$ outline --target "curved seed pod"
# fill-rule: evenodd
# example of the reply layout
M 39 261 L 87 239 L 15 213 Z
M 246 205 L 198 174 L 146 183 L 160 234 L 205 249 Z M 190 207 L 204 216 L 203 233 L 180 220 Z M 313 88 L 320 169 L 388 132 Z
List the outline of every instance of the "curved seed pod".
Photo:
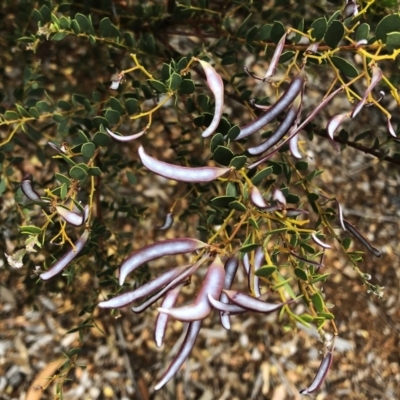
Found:
M 298 95 L 304 86 L 305 74 L 304 70 L 301 70 L 292 80 L 289 86 L 283 94 L 274 105 L 271 106 L 266 113 L 265 113 L 257 119 L 249 124 L 241 128 L 240 133 L 234 140 L 239 140 L 251 135 L 257 131 L 262 128 L 274 119 L 290 105 Z
M 296 135 L 290 139 L 289 142 L 289 148 L 292 155 L 294 157 L 298 159 L 301 159 L 302 157 L 301 153 L 299 152 L 298 145 L 298 141 L 299 135 Z M 289 132 L 289 136 L 293 132 L 295 128 Z
M 150 295 L 164 286 L 182 274 L 182 272 L 189 268 L 191 266 L 182 266 L 175 268 L 171 269 L 134 290 L 117 296 L 109 300 L 100 302 L 97 306 L 104 308 L 120 308 L 125 306 L 139 299 Z
M 89 230 L 85 230 L 81 236 L 74 245 L 75 245 L 75 250 L 73 249 L 70 250 L 65 254 L 47 271 L 41 274 L 40 277 L 43 280 L 47 280 L 53 277 L 62 271 L 78 254 L 84 247 L 88 239 L 89 235 Z
M 162 230 L 167 230 L 173 225 L 174 219 L 173 215 L 172 213 L 168 213 L 166 216 L 164 223 L 162 226 L 157 227 L 157 229 Z
M 250 105 L 254 107 L 265 111 L 269 110 L 272 106 L 270 105 L 266 105 L 256 104 L 254 99 L 250 99 L 252 100 L 249 100 Z
M 259 278 L 255 273 L 265 262 L 265 255 L 262 246 L 260 246 L 256 248 L 254 256 L 254 275 L 252 271 L 250 275 L 248 276 L 253 275 L 252 279 L 253 281 L 253 288 L 255 296 L 257 297 L 261 296 L 261 294 L 259 284 Z
M 269 138 L 257 146 L 248 148 L 247 151 L 252 155 L 258 155 L 264 153 L 281 140 L 283 137 L 290 129 L 293 125 L 296 119 L 298 114 L 302 96 L 301 92 L 295 99 L 284 118 L 282 122 L 272 134 Z
M 397 136 L 394 129 L 390 118 L 387 118 L 387 129 L 391 136 L 392 136 L 397 139 Z
M 313 381 L 309 387 L 300 391 L 300 394 L 309 394 L 313 393 L 319 389 L 324 381 L 328 373 L 328 372 L 333 360 L 333 352 L 329 351 L 324 357 L 322 360 L 316 375 Z
M 158 160 L 146 154 L 142 146 L 140 146 L 138 150 L 139 156 L 143 165 L 151 171 L 166 178 L 178 181 L 194 183 L 209 182 L 215 180 L 230 171 L 232 168 L 204 167 L 197 167 L 195 168 L 179 166 L 166 163 Z
M 357 49 L 368 44 L 368 40 L 366 39 L 362 39 L 358 41 L 355 44 L 355 46 Z
M 269 212 L 282 211 L 282 206 L 277 204 L 273 205 L 272 205 L 268 207 L 264 208 L 263 209 L 264 212 Z
M 158 292 L 150 297 L 145 301 L 139 305 L 131 308 L 134 313 L 140 313 L 146 310 L 150 306 L 160 299 L 165 294 L 170 290 L 174 288 L 181 283 L 187 280 L 210 256 L 206 255 L 193 265 L 184 271 L 174 279 Z
M 247 66 L 244 66 L 244 70 L 248 75 L 254 79 L 262 81 L 264 79 L 252 73 Z
M 342 113 L 344 114 L 339 114 L 333 117 L 328 121 L 326 129 L 329 137 L 338 151 L 337 146 L 335 142 L 334 141 L 334 133 L 342 122 L 349 115 L 346 113 Z
M 210 124 L 206 130 L 202 133 L 202 137 L 208 137 L 215 131 L 219 124 L 221 119 L 224 103 L 224 85 L 222 80 L 220 76 L 210 64 L 203 60 L 198 60 L 200 63 L 206 75 L 208 85 L 214 95 L 215 101 L 215 105 L 214 116 Z
M 155 341 L 157 348 L 162 346 L 169 318 L 169 315 L 164 313 L 159 313 L 156 320 L 154 333 L 155 335 Z M 161 307 L 165 308 L 169 308 L 174 306 L 178 298 L 180 292 L 184 285 L 183 283 L 171 290 L 167 293 L 161 305 Z
M 233 314 L 242 313 L 247 311 L 248 310 L 244 308 L 237 305 L 226 303 L 228 302 L 219 301 L 214 298 L 211 294 L 208 294 L 208 299 L 213 308 L 214 308 L 222 313 L 220 314 L 224 316 L 230 316 L 226 314 Z M 221 295 L 224 294 L 223 292 Z
M 336 199 L 336 202 L 338 210 L 338 218 L 340 223 L 343 230 L 346 231 L 346 227 L 344 223 L 343 213 L 342 208 L 339 202 Z
M 342 18 L 343 20 L 348 18 L 357 16 L 358 12 L 358 4 L 353 0 L 351 0 L 346 2 L 346 5 L 343 11 Z
M 224 290 L 230 300 L 235 304 L 248 310 L 257 312 L 262 313 L 270 313 L 278 310 L 287 304 L 292 302 L 292 299 L 286 302 L 275 304 L 271 303 L 267 303 L 257 298 L 255 298 L 244 293 L 238 291 L 228 290 Z
M 309 212 L 307 210 L 291 208 L 287 208 L 286 211 L 286 215 L 291 218 L 292 217 L 296 217 L 302 214 L 309 214 Z
M 319 268 L 324 266 L 323 263 L 319 262 L 319 263 L 305 258 L 297 254 L 291 250 L 289 250 L 290 254 L 294 256 L 296 258 L 308 264 L 313 265 Z
M 61 206 L 56 206 L 56 210 L 59 215 L 67 222 L 72 225 L 77 226 L 81 226 L 84 222 L 84 214 L 79 214 L 75 212 L 69 210 Z
M 141 132 L 128 136 L 121 136 L 114 133 L 107 128 L 106 127 L 107 132 L 110 136 L 116 140 L 121 142 L 125 142 L 129 141 L 134 140 L 142 136 L 148 129 L 147 125 Z
M 374 87 L 379 83 L 383 76 L 382 70 L 374 64 L 371 68 L 372 72 L 371 81 L 362 98 L 357 104 L 354 108 L 351 114 L 351 118 L 354 118 L 359 112 L 362 108 L 367 98 L 371 92 Z
M 207 244 L 199 240 L 190 238 L 179 238 L 177 239 L 170 239 L 154 243 L 147 246 L 132 253 L 122 264 L 120 268 L 119 284 L 122 286 L 124 284 L 126 276 L 141 265 L 149 261 L 168 255 L 172 255 L 190 252 L 209 246 Z
M 85 223 L 87 222 L 90 214 L 90 209 L 89 205 L 86 205 L 84 208 L 83 218 Z
M 59 153 L 61 154 L 65 154 L 65 151 L 62 151 L 64 150 L 53 143 L 52 142 L 48 142 L 48 145 L 51 147 Z
M 356 227 L 344 219 L 343 220 L 344 225 L 349 232 L 366 247 L 369 252 L 378 258 L 382 257 L 381 256 L 381 251 L 380 251 L 372 246 L 368 240 L 355 228 Z
M 250 268 L 250 264 L 249 257 L 248 253 L 244 253 L 246 254 L 244 255 L 242 260 L 242 264 L 244 268 L 246 273 L 249 274 Z
M 310 234 L 314 242 L 325 249 L 330 249 L 333 247 L 323 242 L 318 238 L 314 232 Z
M 275 51 L 267 71 L 263 79 L 263 81 L 269 81 L 270 79 L 275 73 L 278 63 L 280 57 L 284 48 L 284 47 L 287 34 L 286 32 L 279 41 L 275 49 Z
M 330 101 L 330 100 L 340 92 L 343 91 L 343 87 L 340 87 L 337 89 L 324 99 L 322 101 L 308 116 L 290 135 L 289 137 L 284 140 L 272 151 L 268 154 L 252 164 L 247 167 L 249 169 L 253 169 L 267 160 L 273 155 L 289 141 L 313 119 Z
M 161 378 L 155 386 L 153 390 L 158 390 L 164 386 L 167 382 L 173 378 L 189 355 L 194 346 L 196 340 L 202 324 L 202 320 L 197 320 L 199 321 L 194 321 L 188 324 L 188 328 L 183 342 L 177 354 L 174 358 Z
M 239 265 L 239 259 L 235 256 L 231 256 L 233 257 L 228 258 L 224 265 L 225 271 L 225 278 L 223 288 L 226 289 L 230 289 L 231 287 Z M 228 330 L 230 329 L 230 319 L 229 315 L 220 312 L 220 317 L 221 323 L 224 328 Z M 220 301 L 225 304 L 229 302 L 229 300 L 225 293 L 220 293 Z
M 268 205 L 265 201 L 261 193 L 257 187 L 256 186 L 252 186 L 250 194 L 250 199 L 253 204 L 257 207 L 263 209 L 268 207 Z
M 36 201 L 42 201 L 40 195 L 34 190 L 31 179 L 32 179 L 32 175 L 27 174 L 23 179 L 20 185 L 21 189 L 24 194 L 29 200 Z
M 318 49 L 320 43 L 318 42 L 315 42 L 311 43 L 308 47 L 305 52 L 307 54 L 313 54 L 317 53 Z
M 286 199 L 283 193 L 280 189 L 275 189 L 273 195 L 273 199 L 279 203 L 283 205 L 286 205 Z
M 223 288 L 225 276 L 224 266 L 218 256 L 209 267 L 201 287 L 195 301 L 191 304 L 185 306 L 174 308 L 165 309 L 160 307 L 157 311 L 166 313 L 181 321 L 189 322 L 206 318 L 211 311 L 211 306 L 206 295 L 210 294 L 215 298 L 219 297 Z

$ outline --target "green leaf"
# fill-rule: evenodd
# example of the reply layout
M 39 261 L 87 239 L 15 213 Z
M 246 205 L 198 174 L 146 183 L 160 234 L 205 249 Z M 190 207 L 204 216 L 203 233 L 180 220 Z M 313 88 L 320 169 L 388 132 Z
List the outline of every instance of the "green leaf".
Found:
M 232 209 L 242 212 L 245 212 L 247 209 L 245 205 L 240 202 L 236 200 L 234 201 L 229 203 L 229 207 Z
M 243 155 L 239 156 L 235 156 L 230 162 L 229 166 L 231 166 L 235 168 L 237 170 L 241 170 L 239 169 L 243 168 L 246 163 L 247 159 L 247 157 Z
M 75 19 L 71 21 L 71 27 L 75 34 L 79 34 L 81 31 L 80 27 L 78 22 Z
M 218 146 L 214 152 L 213 153 L 213 159 L 218 163 L 225 166 L 229 166 L 230 163 L 234 156 L 233 152 L 228 148 L 223 146 Z
M 5 192 L 7 187 L 6 186 L 6 180 L 4 177 L 1 181 L 0 179 L 0 196 Z
M 103 132 L 100 131 L 96 133 L 93 139 L 93 143 L 94 143 L 98 146 L 104 147 L 110 144 L 111 140 L 110 136 L 107 134 Z
M 160 81 L 156 80 L 150 80 L 148 81 L 152 88 L 156 90 L 159 93 L 166 93 L 168 90 L 164 83 Z
M 88 169 L 86 165 L 84 164 L 79 164 L 74 166 L 70 169 L 69 173 L 71 177 L 72 178 L 76 180 L 82 180 L 86 178 Z M 83 165 L 87 168 L 85 168 L 81 165 Z
M 237 125 L 233 125 L 229 130 L 227 134 L 227 139 L 232 140 L 236 139 L 236 138 L 240 133 L 240 127 Z
M 302 19 L 298 25 L 297 30 L 301 32 L 304 32 L 304 19 Z M 299 43 L 303 36 L 298 33 L 296 33 L 294 40 L 295 43 Z
M 138 110 L 139 109 L 138 104 L 138 100 L 133 98 L 129 98 L 125 100 L 125 107 L 129 115 L 131 115 L 135 114 Z
M 264 41 L 269 41 L 271 37 L 272 24 L 264 24 L 259 30 L 258 34 L 259 40 Z
M 36 119 L 38 119 L 40 116 L 40 114 L 38 110 L 34 107 L 30 107 L 29 110 L 30 115 L 31 115 Z
M 109 124 L 110 125 L 117 125 L 120 119 L 120 114 L 118 111 L 109 109 L 110 110 L 107 110 L 105 114 L 105 118 Z
M 311 295 L 311 300 L 313 304 L 315 309 L 318 313 L 323 312 L 324 308 L 324 302 L 322 297 L 318 292 Z
M 254 229 L 259 230 L 259 226 L 257 221 L 252 217 L 251 216 L 248 220 L 249 223 Z
M 40 10 L 34 9 L 33 8 L 32 14 L 32 18 L 37 22 L 44 22 L 44 19 L 42 15 L 39 11 Z
M 399 32 L 400 30 L 400 15 L 398 14 L 391 14 L 393 15 L 388 15 L 383 18 L 378 24 L 376 28 L 375 34 L 377 39 L 383 41 L 381 42 L 386 43 L 387 39 L 387 35 L 392 32 Z
M 135 175 L 130 171 L 127 171 L 126 174 L 128 180 L 132 185 L 136 185 L 137 183 L 137 179 Z
M 304 281 L 306 281 L 308 280 L 307 273 L 301 268 L 298 267 L 294 269 L 296 270 L 294 271 L 296 276 L 300 279 Z
M 68 190 L 68 186 L 64 183 L 63 183 L 60 188 L 60 197 L 63 201 L 67 196 Z
M 15 120 L 19 120 L 21 118 L 19 114 L 18 113 L 14 111 L 9 111 L 9 110 L 4 113 L 5 120 L 6 119 L 8 121 Z
M 112 25 L 113 25 L 108 17 L 104 17 L 100 22 L 99 26 L 101 35 L 104 37 L 111 37 L 112 35 Z
M 78 23 L 81 30 L 81 31 L 94 35 L 95 33 L 91 22 L 89 18 L 86 16 L 80 13 L 78 13 L 75 15 L 75 19 Z
M 94 155 L 96 148 L 95 144 L 91 142 L 87 142 L 89 143 L 85 143 L 82 145 L 81 152 L 83 157 L 90 158 Z
M 351 78 L 357 77 L 359 74 L 357 70 L 354 66 L 344 59 L 340 57 L 334 56 L 331 59 L 334 65 L 345 75 Z
M 182 77 L 178 74 L 174 72 L 171 76 L 169 80 L 169 88 L 172 90 L 177 90 L 179 87 L 182 81 Z
M 357 42 L 361 40 L 365 39 L 367 40 L 369 35 L 370 29 L 370 28 L 369 24 L 365 23 L 363 23 L 357 28 L 356 35 L 356 40 Z
M 71 19 L 63 16 L 61 16 L 59 20 L 59 24 L 61 29 L 69 29 L 71 25 Z
M 89 175 L 94 176 L 100 176 L 102 171 L 101 170 L 99 167 L 89 167 L 88 172 Z
M 111 97 L 109 101 L 109 104 L 111 108 L 119 113 L 119 114 L 123 114 L 124 113 L 124 109 L 119 100 L 114 97 Z
M 325 43 L 331 48 L 336 48 L 339 44 L 339 43 L 343 38 L 345 33 L 345 29 L 343 25 L 340 21 L 336 20 L 334 20 L 330 25 L 327 30 L 325 34 L 324 39 Z
M 66 36 L 68 36 L 69 33 L 67 32 L 58 32 L 54 34 L 51 38 L 51 40 L 55 41 L 59 41 L 63 40 Z
M 289 61 L 290 60 L 294 57 L 295 52 L 291 51 L 287 51 L 282 53 L 279 59 L 279 64 L 282 64 Z
M 259 247 L 259 244 L 252 243 L 244 245 L 238 250 L 243 253 L 247 253 L 252 251 Z
M 63 100 L 59 100 L 57 103 L 57 107 L 65 111 L 67 111 L 71 110 L 72 106 L 69 102 Z
M 270 167 L 265 168 L 257 173 L 251 180 L 254 185 L 258 185 L 263 179 L 270 175 L 273 171 L 273 167 L 272 166 L 268 166 Z
M 297 163 L 296 161 L 295 168 L 299 171 L 303 171 L 308 169 L 308 163 L 304 161 L 298 161 Z
M 271 34 L 270 32 L 271 39 L 275 44 L 279 44 L 278 43 L 284 34 L 285 34 L 286 30 L 284 26 L 281 22 L 277 21 L 276 20 L 271 29 Z
M 217 148 L 219 146 L 223 146 L 224 144 L 224 138 L 222 134 L 220 133 L 216 133 L 211 139 L 210 146 L 211 152 L 214 152 Z
M 194 93 L 195 91 L 195 86 L 194 82 L 190 79 L 184 79 L 180 85 L 179 88 L 179 94 L 184 94 L 188 95 Z
M 49 110 L 49 104 L 47 102 L 43 101 L 39 101 L 36 103 L 36 107 L 40 113 L 48 112 Z
M 40 12 L 43 18 L 43 22 L 50 22 L 51 20 L 51 10 L 46 5 L 42 5 L 41 9 L 40 7 Z
M 400 32 L 392 32 L 387 35 L 387 41 L 386 43 L 387 49 L 390 53 L 391 52 L 400 48 Z
M 255 275 L 261 277 L 265 277 L 265 278 L 270 276 L 278 269 L 276 266 L 272 265 L 265 265 L 261 267 L 255 272 Z
M 228 196 L 218 196 L 212 199 L 211 200 L 211 204 L 216 207 L 226 207 L 230 205 L 228 204 L 236 200 L 236 197 Z
M 242 23 L 241 26 L 237 29 L 236 34 L 237 37 L 244 37 L 246 33 L 247 29 L 247 24 L 252 15 L 251 12 L 245 19 Z
M 246 41 L 247 43 L 251 43 L 257 37 L 258 33 L 258 28 L 255 26 L 254 26 L 247 32 L 246 37 Z
M 311 35 L 314 40 L 318 42 L 322 40 L 326 32 L 327 28 L 327 21 L 325 17 L 321 17 L 314 21 L 311 25 Z
M 342 241 L 341 243 L 344 249 L 347 250 L 349 249 L 352 242 L 352 239 L 349 237 L 345 237 Z
M 62 184 L 66 184 L 68 187 L 71 183 L 70 179 L 66 176 L 62 174 L 56 172 L 55 174 L 55 178 Z
M 29 225 L 27 226 L 21 226 L 19 227 L 22 234 L 25 234 L 36 235 L 41 233 L 41 229 L 35 226 Z

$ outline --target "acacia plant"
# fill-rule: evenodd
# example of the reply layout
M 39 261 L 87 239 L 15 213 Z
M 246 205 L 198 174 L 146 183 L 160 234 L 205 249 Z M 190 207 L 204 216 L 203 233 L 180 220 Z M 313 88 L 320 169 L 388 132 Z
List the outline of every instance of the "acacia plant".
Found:
M 17 12 L 17 50 L 24 68 L 22 77 L 15 80 L 13 93 L 3 90 L 0 119 L 1 131 L 1 194 L 12 200 L 7 219 L 2 222 L 19 246 L 12 254 L 6 254 L 10 274 L 26 275 L 25 283 L 34 294 L 44 290 L 72 292 L 82 273 L 89 273 L 93 280 L 93 290 L 79 306 L 85 318 L 77 329 L 83 331 L 91 322 L 98 307 L 117 315 L 119 308 L 130 306 L 135 314 L 152 307 L 159 312 L 154 328 L 156 345 L 161 347 L 169 318 L 187 322 L 181 349 L 154 386 L 157 390 L 174 377 L 192 350 L 203 320 L 216 309 L 224 329 L 230 329 L 230 316 L 244 312 L 277 313 L 284 324 L 315 326 L 322 338 L 324 355 L 315 379 L 302 393 L 314 393 L 323 382 L 333 358 L 336 329 L 335 316 L 328 304 L 336 301 L 321 294 L 322 284 L 330 278 L 324 269 L 324 256 L 327 249 L 345 254 L 368 292 L 382 297 L 383 291 L 370 275 L 363 272 L 363 257 L 381 257 L 381 252 L 346 218 L 335 193 L 320 188 L 321 171 L 310 168 L 306 150 L 315 146 L 317 136 L 332 143 L 332 152 L 345 152 L 348 145 L 390 163 L 399 164 L 398 141 L 399 77 L 391 74 L 400 53 L 400 20 L 396 0 L 345 1 L 325 11 L 318 2 L 297 2 L 296 12 L 288 12 L 290 1 L 278 0 L 270 2 L 234 1 L 133 2 L 129 1 L 72 2 L 51 0 L 23 1 Z M 345 122 L 359 118 L 367 109 L 383 122 L 373 130 L 347 132 Z M 182 306 L 176 305 L 183 287 L 198 281 L 197 295 Z M 189 254 L 187 266 L 176 266 L 162 262 L 162 257 Z M 310 104 L 308 92 L 320 77 L 324 77 L 317 105 Z M 243 288 L 234 280 L 241 263 L 249 280 Z M 345 111 L 337 113 L 330 105 L 339 98 Z M 296 313 L 298 303 L 306 305 L 307 312 Z M 365 248 L 360 252 L 353 240 Z M 153 259 L 161 261 L 153 268 Z M 14 2 L 4 2 L 12 9 Z

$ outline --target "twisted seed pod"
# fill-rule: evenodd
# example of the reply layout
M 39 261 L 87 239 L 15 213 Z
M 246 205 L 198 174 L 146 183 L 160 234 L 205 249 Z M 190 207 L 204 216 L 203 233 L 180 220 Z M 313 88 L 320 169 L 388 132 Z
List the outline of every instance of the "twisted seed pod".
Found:
M 140 146 L 138 150 L 139 156 L 143 165 L 151 171 L 166 178 L 178 181 L 193 183 L 210 182 L 217 179 L 231 170 L 231 168 L 205 167 L 199 167 L 195 168 L 172 165 L 158 160 L 146 154 L 142 146 Z
M 41 201 L 41 198 L 39 194 L 34 190 L 31 179 L 32 179 L 32 175 L 27 174 L 23 179 L 20 185 L 22 191 L 27 198 L 32 201 Z
M 309 394 L 313 393 L 319 389 L 324 381 L 327 375 L 333 360 L 333 351 L 329 351 L 322 360 L 317 372 L 317 373 L 313 381 L 309 387 L 300 391 L 300 394 Z
M 225 278 L 223 288 L 226 289 L 230 289 L 231 287 L 239 265 L 239 261 L 237 257 L 233 256 L 228 258 L 224 265 L 225 271 Z M 230 329 L 230 316 L 220 311 L 220 317 L 221 323 L 224 328 L 228 330 Z M 225 293 L 220 293 L 220 302 L 228 304 L 229 300 Z M 210 295 L 209 298 L 210 301 Z
M 207 137 L 214 133 L 220 122 L 222 114 L 224 103 L 224 85 L 222 80 L 220 76 L 210 64 L 203 60 L 198 60 L 200 63 L 206 75 L 208 85 L 214 95 L 215 101 L 215 106 L 213 119 L 207 129 L 202 133 L 202 137 Z
M 314 242 L 320 246 L 326 249 L 330 249 L 333 247 L 323 242 L 318 238 L 314 232 L 310 234 L 312 235 L 311 236 Z
M 219 297 L 223 288 L 225 276 L 224 266 L 219 257 L 217 257 L 209 267 L 199 292 L 194 302 L 188 305 L 180 307 L 167 309 L 162 307 L 157 310 L 170 315 L 176 319 L 186 322 L 190 322 L 206 318 L 211 311 L 211 306 L 208 300 L 208 294 L 212 295 L 215 298 Z
M 47 271 L 41 274 L 40 277 L 43 280 L 47 280 L 53 277 L 62 271 L 78 254 L 84 247 L 88 239 L 89 235 L 89 230 L 85 230 L 81 236 L 74 245 L 75 245 L 75 250 L 73 249 L 70 250 L 63 256 Z
M 154 259 L 168 255 L 172 255 L 190 252 L 209 246 L 207 244 L 199 240 L 190 238 L 179 238 L 177 239 L 170 239 L 154 243 L 132 253 L 122 264 L 120 268 L 119 284 L 122 286 L 124 283 L 127 275 L 143 264 Z
M 263 209 L 268 207 L 268 205 L 265 201 L 260 191 L 256 186 L 252 186 L 250 194 L 250 199 L 253 204 L 257 207 Z
M 107 128 L 106 127 L 107 132 L 110 136 L 116 140 L 121 142 L 125 142 L 129 141 L 134 140 L 142 136 L 148 129 L 147 125 L 141 132 L 128 136 L 121 136 L 114 133 Z
M 168 213 L 165 218 L 164 224 L 161 226 L 157 227 L 157 229 L 162 230 L 168 230 L 173 225 L 174 219 L 173 215 L 172 213 Z
M 56 206 L 56 210 L 59 215 L 67 222 L 72 225 L 77 226 L 81 226 L 85 221 L 85 214 L 79 214 L 75 212 L 69 210 L 61 206 Z
M 275 49 L 275 51 L 270 63 L 267 71 L 263 79 L 263 81 L 268 81 L 275 73 L 278 63 L 280 57 L 284 48 L 284 47 L 287 34 L 286 32 L 279 41 Z

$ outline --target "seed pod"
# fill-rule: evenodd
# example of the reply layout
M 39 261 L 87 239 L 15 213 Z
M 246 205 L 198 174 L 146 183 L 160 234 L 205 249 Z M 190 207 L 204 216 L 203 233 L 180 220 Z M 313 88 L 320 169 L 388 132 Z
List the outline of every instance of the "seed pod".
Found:
M 273 195 L 273 199 L 279 203 L 285 206 L 286 204 L 286 199 L 283 193 L 280 189 L 275 189 Z
M 88 239 L 89 235 L 89 230 L 85 230 L 81 236 L 74 245 L 75 245 L 75 250 L 73 249 L 70 250 L 63 256 L 48 270 L 40 275 L 41 280 L 47 280 L 53 277 L 62 271 L 79 253 L 84 247 Z
M 225 263 L 225 278 L 224 282 L 223 289 L 230 289 L 231 287 L 239 265 L 239 261 L 237 257 L 231 256 Z M 228 330 L 230 329 L 230 316 L 220 311 L 220 317 L 221 323 L 224 328 Z M 220 302 L 228 304 L 229 300 L 225 293 L 220 293 Z
M 312 235 L 311 236 L 314 242 L 320 246 L 326 249 L 330 249 L 333 247 L 323 242 L 318 238 L 314 232 L 310 234 Z
M 272 76 L 274 75 L 281 55 L 284 48 L 286 36 L 288 36 L 286 32 L 279 41 L 277 45 L 269 66 L 267 71 L 263 79 L 263 81 L 269 81 Z
M 298 159 L 301 159 L 302 157 L 301 153 L 299 152 L 298 145 L 298 141 L 299 135 L 294 135 L 289 141 L 289 148 L 292 155 L 294 157 Z M 296 128 L 295 126 L 289 133 L 290 136 L 294 131 Z
M 378 67 L 378 66 L 375 65 L 371 66 L 372 74 L 371 81 L 362 98 L 357 104 L 354 108 L 351 114 L 351 118 L 354 118 L 359 112 L 362 108 L 367 98 L 371 92 L 374 87 L 379 83 L 383 76 L 382 70 Z
M 381 251 L 380 251 L 372 246 L 368 240 L 355 228 L 356 227 L 344 219 L 343 220 L 344 225 L 349 232 L 366 247 L 369 252 L 378 258 L 382 257 L 381 256 Z
M 331 118 L 328 122 L 326 127 L 328 135 L 335 150 L 339 152 L 340 150 L 338 146 L 334 140 L 334 133 L 342 122 L 349 115 L 346 113 L 342 113 L 344 114 L 339 114 Z
M 230 316 L 227 314 L 233 314 L 242 313 L 247 311 L 248 310 L 244 308 L 237 305 L 231 304 L 227 302 L 219 301 L 214 298 L 211 294 L 208 294 L 208 299 L 213 308 L 220 311 L 222 317 L 223 316 Z M 221 293 L 221 295 L 225 294 L 226 293 Z M 230 325 L 229 328 L 225 328 L 230 330 Z
M 328 372 L 333 360 L 333 352 L 331 351 L 326 354 L 322 360 L 316 375 L 313 381 L 309 387 L 300 391 L 300 394 L 309 394 L 313 393 L 319 389 L 324 381 L 328 373 Z
M 20 185 L 22 191 L 27 198 L 32 201 L 42 201 L 40 195 L 34 190 L 31 179 L 32 179 L 32 175 L 28 174 L 23 179 Z
M 166 178 L 178 181 L 194 183 L 209 182 L 215 180 L 230 171 L 232 168 L 203 167 L 199 167 L 195 168 L 172 165 L 158 160 L 146 154 L 142 146 L 140 146 L 138 150 L 139 156 L 143 165 L 151 171 Z
M 238 291 L 228 290 L 224 290 L 230 300 L 235 304 L 248 310 L 257 312 L 262 313 L 270 313 L 276 311 L 280 309 L 285 305 L 292 302 L 292 300 L 282 303 L 275 304 L 271 303 L 267 303 L 257 298 L 255 298 L 244 293 Z
M 173 378 L 189 355 L 194 345 L 201 327 L 202 320 L 198 320 L 188 324 L 188 328 L 183 342 L 178 352 L 161 378 L 155 386 L 153 390 L 158 390 L 164 386 L 167 382 Z
M 302 214 L 308 214 L 310 213 L 306 210 L 293 208 L 287 208 L 286 211 L 286 215 L 291 218 L 294 217 L 296 217 Z
M 357 16 L 358 12 L 358 4 L 353 0 L 347 0 L 346 3 L 345 7 L 343 11 L 342 18 L 343 20 L 348 18 Z
M 201 287 L 195 301 L 191 304 L 185 306 L 174 308 L 165 309 L 160 307 L 157 311 L 166 313 L 181 321 L 190 322 L 197 320 L 206 318 L 211 311 L 211 306 L 206 295 L 210 294 L 215 298 L 219 297 L 223 288 L 225 276 L 224 266 L 218 256 L 209 267 Z
M 178 238 L 176 239 L 170 239 L 154 243 L 132 253 L 122 264 L 120 268 L 119 284 L 122 286 L 124 284 L 126 276 L 140 266 L 149 261 L 168 255 L 172 255 L 190 252 L 209 246 L 207 244 L 199 240 L 190 238 Z
M 344 223 L 343 213 L 342 208 L 339 202 L 336 200 L 337 207 L 338 211 L 338 218 L 340 223 L 343 230 L 346 231 L 346 227 Z
M 298 114 L 302 96 L 300 93 L 295 99 L 284 118 L 282 122 L 277 128 L 270 136 L 269 138 L 257 146 L 248 148 L 247 151 L 252 155 L 258 155 L 264 153 L 281 140 L 283 137 L 290 129 L 293 125 L 296 119 Z
M 56 210 L 59 215 L 67 222 L 72 225 L 76 226 L 80 226 L 84 223 L 84 219 L 85 215 L 83 214 L 79 214 L 75 212 L 69 210 L 61 206 L 56 206 Z
M 162 346 L 169 318 L 169 315 L 164 313 L 159 313 L 156 320 L 154 333 L 155 335 L 155 341 L 157 348 Z M 161 307 L 165 308 L 169 308 L 174 306 L 178 298 L 180 292 L 184 285 L 183 283 L 171 290 L 167 293 L 161 305 Z
M 395 131 L 391 122 L 391 118 L 388 117 L 387 120 L 387 129 L 391 136 L 392 136 L 397 139 L 397 136 Z
M 121 136 L 114 133 L 107 128 L 106 127 L 107 132 L 110 136 L 116 140 L 121 142 L 125 142 L 129 141 L 134 140 L 142 136 L 148 129 L 147 125 L 141 132 L 128 136 Z
M 324 266 L 320 261 L 319 263 L 312 260 L 307 259 L 297 254 L 291 250 L 289 250 L 290 254 L 294 256 L 296 258 L 308 264 L 313 265 L 319 268 Z
M 254 266 L 253 271 L 249 274 L 250 284 L 251 279 L 253 284 L 252 284 L 255 296 L 257 297 L 261 296 L 261 294 L 259 284 L 259 277 L 255 274 L 265 262 L 265 255 L 262 246 L 260 246 L 256 248 L 254 256 Z
M 263 209 L 268 207 L 268 205 L 265 201 L 261 193 L 257 187 L 256 186 L 252 186 L 250 194 L 250 199 L 253 204 L 257 207 Z
M 298 95 L 302 89 L 304 85 L 305 75 L 304 69 L 302 69 L 293 79 L 289 86 L 283 94 L 274 105 L 271 106 L 266 113 L 265 113 L 257 119 L 249 124 L 241 128 L 240 133 L 234 140 L 239 140 L 251 135 L 262 128 L 274 119 L 290 105 Z
M 65 154 L 65 150 L 64 152 L 63 148 L 58 147 L 58 146 L 51 142 L 48 142 L 48 145 L 58 152 L 58 153 L 63 154 Z
M 224 85 L 222 80 L 220 76 L 210 64 L 203 60 L 198 60 L 202 66 L 206 75 L 208 85 L 214 95 L 215 103 L 214 116 L 210 124 L 206 130 L 202 133 L 202 137 L 208 137 L 215 131 L 219 124 L 221 119 L 224 103 Z
M 163 287 L 182 274 L 182 273 L 191 266 L 182 266 L 175 268 L 169 270 L 157 277 L 134 290 L 126 293 L 121 294 L 109 300 L 100 302 L 97 306 L 104 308 L 120 308 L 125 306 L 139 299 L 150 295 L 159 290 Z
M 174 219 L 173 215 L 172 213 L 168 213 L 166 216 L 164 223 L 162 226 L 157 227 L 157 229 L 162 230 L 167 230 L 173 225 Z

